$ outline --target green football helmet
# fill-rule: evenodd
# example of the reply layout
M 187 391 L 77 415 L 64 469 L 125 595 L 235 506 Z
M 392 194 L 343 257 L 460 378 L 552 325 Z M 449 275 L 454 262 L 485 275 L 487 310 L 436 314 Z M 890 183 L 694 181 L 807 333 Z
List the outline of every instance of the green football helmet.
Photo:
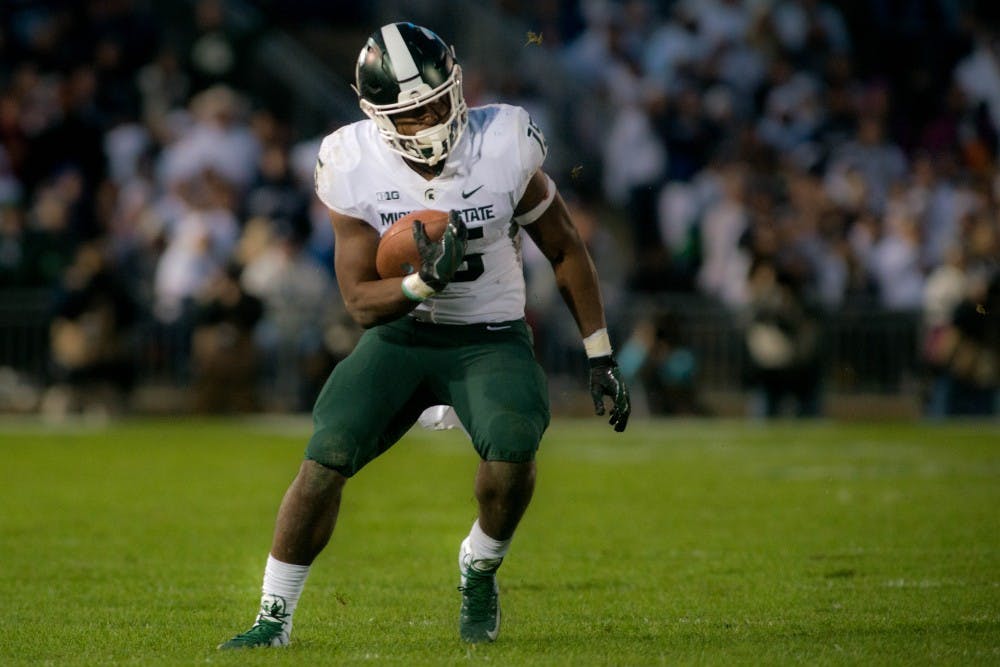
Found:
M 362 111 L 375 122 L 379 133 L 393 151 L 412 161 L 433 166 L 445 158 L 458 142 L 467 125 L 468 113 L 462 90 L 461 69 L 456 60 L 454 50 L 432 31 L 408 22 L 387 24 L 371 35 L 360 52 L 356 67 L 356 89 Z M 415 109 L 444 98 L 450 103 L 450 114 L 444 122 L 422 130 L 412 136 L 399 134 L 393 120 L 394 114 Z

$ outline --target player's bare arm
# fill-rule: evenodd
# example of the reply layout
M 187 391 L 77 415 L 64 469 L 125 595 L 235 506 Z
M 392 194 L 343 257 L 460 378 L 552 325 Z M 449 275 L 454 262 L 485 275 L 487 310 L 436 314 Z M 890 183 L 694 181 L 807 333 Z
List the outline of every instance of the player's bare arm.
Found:
M 573 224 L 565 204 L 557 192 L 549 192 L 555 186 L 540 169 L 532 178 L 514 214 L 532 218 L 537 207 L 545 207 L 545 201 L 551 197 L 552 201 L 534 221 L 523 227 L 552 264 L 557 284 L 563 298 L 578 324 L 590 364 L 590 390 L 596 414 L 605 415 L 604 396 L 611 398 L 609 422 L 618 432 L 625 431 L 630 413 L 629 393 L 613 355 L 607 331 L 603 307 L 596 270 L 586 247 Z
M 382 278 L 377 274 L 375 258 L 379 239 L 377 232 L 362 220 L 344 215 L 331 210 L 329 214 L 336 238 L 335 249 L 335 269 L 343 301 L 352 318 L 365 328 L 393 320 L 411 311 L 418 303 L 406 297 L 402 289 L 402 278 Z
M 586 247 L 573 224 L 566 206 L 560 195 L 556 192 L 552 202 L 538 219 L 523 227 L 552 265 L 558 287 L 578 326 L 582 336 L 587 337 L 606 326 L 602 300 L 596 270 Z M 533 175 L 525 192 L 515 211 L 515 216 L 524 214 L 545 201 L 549 184 L 549 178 L 540 170 Z

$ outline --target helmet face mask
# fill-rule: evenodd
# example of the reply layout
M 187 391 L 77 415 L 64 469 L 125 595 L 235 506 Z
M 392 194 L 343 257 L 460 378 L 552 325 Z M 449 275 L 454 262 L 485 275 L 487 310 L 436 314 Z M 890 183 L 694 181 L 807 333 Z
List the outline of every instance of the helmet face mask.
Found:
M 397 23 L 384 26 L 370 37 L 360 53 L 356 70 L 356 89 L 362 111 L 374 121 L 380 135 L 391 150 L 413 162 L 433 166 L 444 160 L 458 142 L 467 124 L 468 114 L 462 90 L 461 68 L 455 60 L 453 50 L 432 32 L 409 23 Z M 398 131 L 394 118 L 401 114 L 419 113 L 421 109 L 438 101 L 448 102 L 448 114 L 437 124 L 406 135 Z

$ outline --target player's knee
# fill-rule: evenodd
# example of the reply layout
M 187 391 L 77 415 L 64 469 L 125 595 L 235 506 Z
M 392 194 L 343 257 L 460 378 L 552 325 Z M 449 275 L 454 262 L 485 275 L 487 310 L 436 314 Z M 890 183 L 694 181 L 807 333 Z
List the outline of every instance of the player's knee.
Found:
M 298 479 L 304 492 L 314 495 L 326 495 L 332 493 L 340 493 L 348 478 L 338 471 L 314 460 L 307 458 L 300 467 Z
M 520 462 L 533 460 L 543 433 L 548 421 L 540 415 L 534 415 L 511 411 L 499 413 L 493 416 L 484 435 L 483 451 L 480 452 L 484 459 L 501 461 Z
M 335 427 L 318 428 L 313 434 L 306 448 L 305 455 L 306 459 L 337 473 L 346 479 L 356 474 L 367 461 L 363 453 L 364 449 L 358 439 L 344 429 Z

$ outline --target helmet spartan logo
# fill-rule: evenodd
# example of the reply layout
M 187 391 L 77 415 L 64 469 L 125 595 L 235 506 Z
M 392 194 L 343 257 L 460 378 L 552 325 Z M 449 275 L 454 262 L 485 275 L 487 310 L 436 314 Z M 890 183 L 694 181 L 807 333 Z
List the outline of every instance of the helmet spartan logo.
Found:
M 428 201 L 434 201 L 436 198 L 436 189 L 432 188 L 428 188 L 424 193 L 424 198 Z

